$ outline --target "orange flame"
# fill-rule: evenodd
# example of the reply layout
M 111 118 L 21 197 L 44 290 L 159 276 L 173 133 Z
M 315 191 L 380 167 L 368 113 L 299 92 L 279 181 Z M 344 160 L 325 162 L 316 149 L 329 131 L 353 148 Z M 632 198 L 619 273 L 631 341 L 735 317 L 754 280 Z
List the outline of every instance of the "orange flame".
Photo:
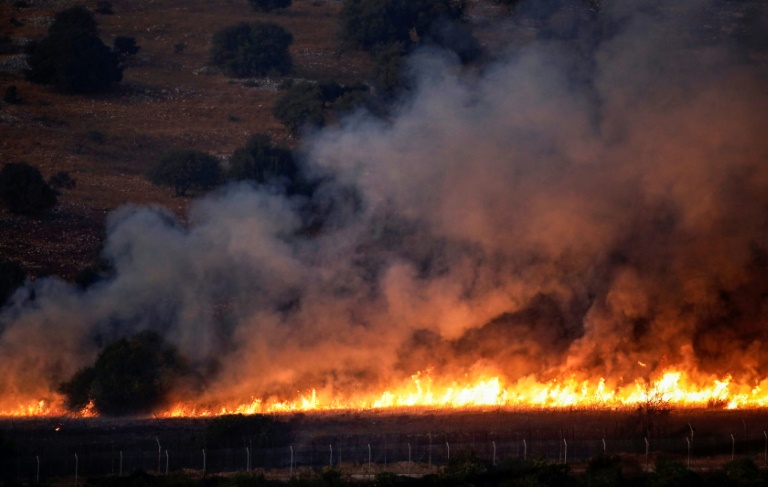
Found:
M 253 414 L 348 410 L 374 410 L 400 408 L 563 408 L 596 408 L 617 409 L 651 405 L 682 408 L 719 407 L 731 409 L 742 408 L 759 408 L 768 406 L 768 378 L 753 386 L 734 383 L 730 376 L 702 381 L 694 381 L 682 370 L 666 369 L 654 380 L 637 379 L 627 385 L 611 385 L 604 379 L 578 379 L 574 376 L 561 380 L 541 382 L 532 377 L 524 377 L 513 383 L 506 382 L 501 376 L 480 376 L 474 379 L 455 380 L 432 376 L 429 370 L 414 374 L 410 381 L 377 394 L 361 394 L 349 397 L 337 397 L 312 390 L 287 400 L 252 398 L 246 401 L 206 405 L 181 402 L 155 414 L 159 417 L 205 417 L 232 414 Z M 54 400 L 41 400 L 7 409 L 0 409 L 0 416 L 25 417 L 71 415 L 89 417 L 96 415 L 92 402 L 81 411 L 74 413 L 68 412 L 63 408 L 61 398 Z

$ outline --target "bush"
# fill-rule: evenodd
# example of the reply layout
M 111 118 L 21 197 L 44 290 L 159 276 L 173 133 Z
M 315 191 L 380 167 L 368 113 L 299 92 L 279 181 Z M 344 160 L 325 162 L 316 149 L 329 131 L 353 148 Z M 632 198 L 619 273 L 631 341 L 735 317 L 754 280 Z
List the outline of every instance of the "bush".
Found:
M 123 36 L 119 36 L 114 39 L 113 44 L 113 50 L 118 54 L 124 56 L 132 56 L 138 53 L 140 47 L 136 45 L 136 39 L 132 37 Z
M 9 104 L 17 104 L 21 102 L 21 99 L 18 94 L 18 89 L 16 85 L 11 85 L 6 88 L 4 95 L 4 101 Z
M 21 265 L 14 261 L 4 259 L 0 259 L 0 307 L 2 307 L 18 287 L 22 285 L 26 278 L 26 274 Z
M 70 176 L 68 172 L 63 171 L 59 171 L 49 178 L 48 184 L 53 188 L 58 189 L 74 189 L 76 186 L 76 181 Z
M 57 192 L 48 185 L 37 168 L 25 163 L 8 163 L 0 171 L 0 199 L 12 213 L 23 214 L 31 214 L 47 210 L 57 204 Z
M 155 408 L 164 404 L 168 393 L 176 379 L 188 372 L 186 367 L 174 348 L 165 342 L 161 336 L 154 332 L 144 331 L 129 338 L 116 341 L 107 346 L 98 356 L 94 365 L 80 370 L 67 382 L 60 385 L 59 392 L 65 395 L 67 407 L 71 410 L 81 409 L 92 399 L 95 410 L 101 414 L 115 416 L 150 412 Z
M 148 177 L 155 185 L 173 187 L 176 196 L 185 196 L 187 191 L 192 188 L 203 190 L 211 189 L 219 182 L 221 173 L 218 159 L 209 154 L 192 149 L 178 149 L 169 151 L 162 155 L 148 173 Z
M 291 70 L 292 62 L 288 48 L 293 40 L 292 35 L 280 26 L 273 23 L 258 22 L 249 24 L 243 23 L 223 29 L 215 33 L 212 39 L 211 57 L 210 62 L 219 67 L 229 76 L 242 77 L 265 75 L 273 71 L 284 75 Z
M 27 50 L 30 69 L 25 72 L 26 79 L 34 83 L 53 86 L 57 90 L 64 93 L 85 93 L 102 91 L 122 79 L 122 71 L 118 63 L 118 56 L 97 37 L 96 23 L 91 13 L 83 7 L 73 7 L 57 14 L 47 37 L 38 43 L 31 44 Z
M 306 82 L 294 84 L 276 101 L 272 112 L 275 118 L 295 133 L 305 126 L 318 127 L 324 125 L 324 98 L 322 88 L 317 84 Z
M 585 483 L 588 487 L 608 487 L 620 485 L 623 479 L 623 475 L 621 465 L 621 458 L 617 455 L 610 455 L 600 454 L 590 459 L 586 470 Z
M 230 159 L 229 178 L 236 180 L 252 180 L 262 184 L 267 182 L 281 179 L 291 182 L 297 178 L 298 170 L 291 151 L 274 145 L 268 134 L 255 134 L 248 138 L 245 146 L 235 150 Z
M 249 0 L 250 4 L 254 10 L 262 12 L 269 12 L 273 10 L 287 8 L 291 6 L 293 0 Z
M 458 0 L 345 0 L 340 15 L 341 28 L 343 40 L 353 46 L 369 50 L 394 43 L 412 43 L 411 30 L 420 38 L 427 36 L 436 21 L 456 21 L 463 16 L 465 5 L 464 1 Z

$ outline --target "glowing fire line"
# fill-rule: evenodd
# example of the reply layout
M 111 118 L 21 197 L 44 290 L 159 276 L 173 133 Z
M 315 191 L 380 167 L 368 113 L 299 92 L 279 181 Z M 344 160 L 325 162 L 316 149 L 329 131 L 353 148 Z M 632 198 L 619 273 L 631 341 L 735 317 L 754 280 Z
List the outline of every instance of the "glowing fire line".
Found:
M 573 377 L 565 380 L 542 383 L 530 378 L 523 378 L 512 384 L 507 384 L 499 377 L 482 377 L 473 381 L 448 381 L 432 378 L 428 371 L 415 374 L 408 383 L 376 395 L 347 398 L 326 397 L 313 390 L 287 401 L 254 399 L 240 403 L 208 406 L 180 403 L 155 414 L 160 417 L 201 417 L 234 414 L 282 413 L 339 410 L 375 410 L 401 408 L 477 408 L 484 407 L 507 408 L 599 408 L 614 409 L 647 405 L 678 407 L 762 408 L 768 405 L 768 378 L 753 386 L 735 384 L 729 376 L 704 383 L 691 381 L 685 373 L 677 370 L 666 370 L 655 380 L 639 379 L 626 386 L 609 387 L 605 379 L 593 380 L 578 380 Z M 61 405 L 61 397 L 48 400 L 41 400 L 7 409 L 0 409 L 0 416 L 28 417 L 71 415 L 86 417 L 95 415 L 92 405 L 76 413 L 66 412 Z

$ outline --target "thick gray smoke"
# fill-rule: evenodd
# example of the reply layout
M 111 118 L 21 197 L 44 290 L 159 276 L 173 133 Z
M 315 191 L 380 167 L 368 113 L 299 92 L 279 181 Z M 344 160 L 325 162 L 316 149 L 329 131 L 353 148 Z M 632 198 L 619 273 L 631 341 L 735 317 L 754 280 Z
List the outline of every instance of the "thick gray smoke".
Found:
M 494 36 L 538 25 L 540 39 L 510 42 L 484 69 L 463 69 L 449 53 L 426 49 L 409 59 L 415 88 L 387 121 L 359 112 L 307 142 L 307 170 L 325 180 L 311 203 L 264 187 L 234 186 L 196 202 L 185 227 L 162 209 L 129 207 L 112 214 L 105 254 L 116 265 L 116 277 L 82 292 L 52 278 L 35 282 L 33 301 L 22 292 L 0 318 L 0 391 L 4 398 L 47 397 L 55 384 L 91 362 L 104 344 L 143 329 L 161 330 L 209 379 L 203 391 L 177 391 L 181 399 L 221 400 L 289 396 L 308 387 L 342 395 L 355 391 L 373 391 L 428 367 L 458 375 L 492 368 L 512 381 L 530 375 L 544 380 L 572 373 L 630 379 L 662 367 L 679 364 L 691 370 L 752 380 L 765 376 L 768 305 L 768 98 L 765 56 L 751 36 L 763 16 L 726 2 L 606 0 L 599 15 L 574 7 L 542 11 L 540 2 L 521 6 L 518 19 L 494 26 Z M 324 209 L 321 230 L 306 230 L 306 208 Z

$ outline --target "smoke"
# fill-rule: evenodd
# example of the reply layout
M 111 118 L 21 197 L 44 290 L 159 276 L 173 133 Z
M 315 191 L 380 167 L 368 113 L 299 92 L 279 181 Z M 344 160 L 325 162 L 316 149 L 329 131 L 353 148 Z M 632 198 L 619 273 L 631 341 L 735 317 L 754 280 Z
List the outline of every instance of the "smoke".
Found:
M 427 48 L 408 60 L 415 87 L 387 121 L 359 112 L 306 141 L 306 170 L 324 181 L 311 201 L 266 187 L 231 186 L 194 203 L 186 226 L 160 208 L 126 207 L 111 216 L 104 255 L 116 268 L 116 276 L 83 292 L 52 278 L 36 281 L 0 317 L 0 391 L 4 398 L 46 397 L 57 383 L 91 362 L 104 344 L 143 329 L 160 330 L 208 379 L 202 391 L 177 390 L 181 399 L 222 400 L 291 396 L 309 386 L 332 396 L 378 390 L 428 367 L 445 374 L 499 373 L 511 381 L 531 376 L 543 380 L 569 375 L 604 376 L 616 384 L 674 364 L 703 375 L 731 373 L 745 382 L 765 378 L 768 305 L 768 149 L 765 54 L 736 34 L 759 22 L 739 23 L 740 9 L 732 3 L 628 1 L 605 2 L 600 13 L 575 4 L 527 3 L 496 34 L 537 25 L 539 39 L 511 42 L 484 68 L 464 69 L 452 54 Z M 320 230 L 307 231 L 307 208 L 324 213 Z

